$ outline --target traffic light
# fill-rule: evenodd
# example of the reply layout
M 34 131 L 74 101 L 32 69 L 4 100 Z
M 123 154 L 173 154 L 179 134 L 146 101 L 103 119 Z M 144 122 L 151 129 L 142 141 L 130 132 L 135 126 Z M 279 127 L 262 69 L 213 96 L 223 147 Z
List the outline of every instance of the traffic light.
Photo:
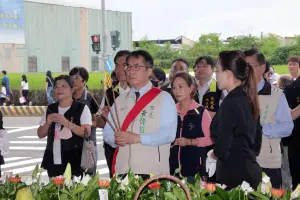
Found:
M 93 51 L 97 53 L 98 55 L 101 50 L 100 38 L 100 34 L 96 34 L 91 36 L 92 42 L 93 43 L 92 46 Z
M 120 45 L 120 32 L 118 31 L 112 31 L 110 32 L 111 38 L 111 44 L 113 49 L 116 50 L 116 47 L 117 49 Z

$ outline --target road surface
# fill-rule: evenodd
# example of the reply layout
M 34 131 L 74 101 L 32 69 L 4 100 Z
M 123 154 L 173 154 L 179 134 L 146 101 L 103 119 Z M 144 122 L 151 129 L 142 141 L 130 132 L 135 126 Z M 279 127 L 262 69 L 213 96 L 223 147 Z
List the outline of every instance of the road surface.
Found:
M 4 156 L 5 164 L 1 166 L 2 173 L 9 171 L 24 177 L 29 177 L 37 164 L 41 164 L 44 152 L 46 145 L 46 139 L 39 139 L 36 132 L 39 124 L 40 117 L 4 117 L 4 127 L 8 132 L 8 137 L 10 144 L 10 151 L 8 155 Z M 98 159 L 97 164 L 97 170 L 100 174 L 100 178 L 108 179 L 109 173 L 104 155 L 103 142 L 102 130 L 97 128 Z M 43 177 L 48 178 L 45 170 L 42 174 Z

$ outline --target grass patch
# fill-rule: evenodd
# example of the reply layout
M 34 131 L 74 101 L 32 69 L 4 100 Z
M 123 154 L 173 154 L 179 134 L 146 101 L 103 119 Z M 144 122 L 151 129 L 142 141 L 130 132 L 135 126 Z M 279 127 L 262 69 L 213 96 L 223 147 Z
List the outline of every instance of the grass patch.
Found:
M 32 89 L 41 89 L 45 88 L 46 77 L 45 73 L 28 73 L 26 74 L 29 84 L 29 88 Z M 100 80 L 101 82 L 104 78 L 104 73 L 100 72 L 93 72 L 88 75 L 90 75 L 89 79 L 88 84 L 87 84 L 90 89 L 100 89 L 101 85 Z M 20 87 L 22 73 L 8 73 L 8 75 L 12 89 L 19 89 Z M 276 73 L 281 74 L 288 74 L 288 70 L 287 65 L 276 65 L 274 66 Z M 66 73 L 54 73 L 53 76 L 54 77 Z M 165 72 L 167 73 L 170 71 L 167 69 L 165 69 Z M 2 78 L 1 74 L 0 78 Z M 192 70 L 193 69 L 189 70 L 192 71 Z
M 46 87 L 46 77 L 45 73 L 26 73 L 27 79 L 29 83 L 29 89 L 42 89 Z M 104 79 L 104 73 L 98 72 L 94 72 L 89 74 L 89 79 L 88 84 L 87 84 L 90 89 L 99 89 L 101 88 L 101 84 L 100 81 Z M 22 77 L 22 74 L 16 73 L 8 73 L 8 76 L 10 80 L 10 84 L 13 90 L 14 89 L 20 89 L 20 85 L 22 80 L 21 75 Z M 65 73 L 54 73 L 53 76 L 54 78 Z M 2 80 L 2 74 L 0 77 Z

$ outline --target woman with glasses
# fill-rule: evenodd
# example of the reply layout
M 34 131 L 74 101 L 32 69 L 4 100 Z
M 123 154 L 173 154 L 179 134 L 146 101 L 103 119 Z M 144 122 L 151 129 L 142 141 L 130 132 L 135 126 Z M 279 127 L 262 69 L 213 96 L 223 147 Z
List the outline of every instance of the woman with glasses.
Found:
M 89 74 L 87 70 L 83 67 L 74 67 L 69 73 L 72 79 L 74 87 L 74 91 L 73 95 L 74 99 L 88 106 L 92 115 L 91 139 L 94 143 L 95 154 L 96 156 L 96 160 L 98 159 L 98 155 L 96 139 L 96 131 L 97 127 L 96 122 L 96 114 L 99 109 L 99 108 L 95 99 L 87 90 L 87 83 L 89 79 Z
M 54 79 L 54 92 L 57 102 L 48 106 L 47 111 L 41 119 L 40 126 L 37 131 L 38 138 L 43 138 L 47 137 L 47 143 L 41 167 L 47 170 L 49 177 L 55 177 L 63 174 L 68 163 L 70 163 L 72 167 L 72 175 L 78 176 L 82 175 L 84 171 L 81 167 L 81 157 L 83 145 L 83 139 L 85 132 L 89 136 L 91 131 L 92 119 L 90 111 L 86 105 L 72 99 L 74 90 L 73 83 L 70 76 L 62 75 Z

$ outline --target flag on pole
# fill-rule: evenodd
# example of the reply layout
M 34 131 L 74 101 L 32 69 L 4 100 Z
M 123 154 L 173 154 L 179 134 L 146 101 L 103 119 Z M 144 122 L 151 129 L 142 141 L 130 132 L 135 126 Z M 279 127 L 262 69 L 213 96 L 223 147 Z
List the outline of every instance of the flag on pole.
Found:
M 112 71 L 112 67 L 113 67 L 112 63 L 108 57 L 106 64 L 106 72 L 111 73 Z
M 106 89 L 112 86 L 112 82 L 111 79 L 110 74 L 112 71 L 112 63 L 109 58 L 108 58 L 106 62 L 106 64 L 104 72 L 104 85 Z
M 111 78 L 109 73 L 108 72 L 104 72 L 105 87 L 108 88 L 112 86 Z

